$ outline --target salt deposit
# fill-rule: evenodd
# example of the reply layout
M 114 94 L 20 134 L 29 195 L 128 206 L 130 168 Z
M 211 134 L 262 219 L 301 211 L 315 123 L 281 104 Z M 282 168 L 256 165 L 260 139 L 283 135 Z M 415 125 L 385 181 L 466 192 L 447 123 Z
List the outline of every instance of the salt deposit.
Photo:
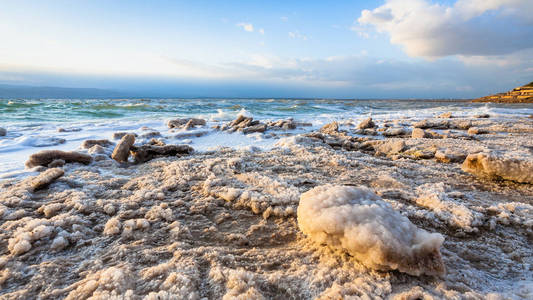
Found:
M 441 257 L 440 248 L 444 238 L 439 233 L 430 233 L 413 225 L 408 219 L 392 209 L 389 205 L 367 188 L 359 188 L 327 185 L 317 187 L 301 195 L 298 210 L 298 227 L 315 242 L 346 251 L 368 267 L 380 270 L 397 270 L 413 275 L 442 275 L 446 271 Z
M 208 123 L 182 132 L 183 128 L 169 128 L 161 121 L 102 123 L 103 131 L 92 131 L 91 126 L 76 124 L 60 125 L 69 128 L 84 128 L 77 133 L 59 132 L 53 126 L 49 129 L 68 141 L 58 149 L 67 150 L 77 149 L 83 141 L 110 138 L 113 132 L 138 133 L 137 145 L 163 146 L 181 144 L 173 135 L 206 131 L 204 135 L 187 137 L 195 151 L 187 155 L 160 157 L 138 164 L 119 164 L 109 159 L 111 147 L 105 146 L 102 154 L 83 149 L 78 153 L 91 158 L 84 164 L 64 162 L 63 175 L 45 188 L 34 191 L 30 183 L 56 159 L 60 165 L 64 158 L 50 157 L 16 177 L 4 177 L 0 183 L 0 256 L 0 298 L 17 299 L 53 298 L 212 299 L 251 298 L 280 299 L 329 299 L 333 298 L 400 299 L 432 298 L 437 299 L 527 299 L 531 297 L 533 275 L 531 250 L 533 185 L 474 176 L 461 170 L 461 158 L 468 153 L 498 153 L 500 161 L 515 159 L 526 162 L 533 144 L 533 120 L 503 118 L 500 108 L 480 108 L 453 112 L 454 118 L 444 119 L 451 129 L 432 131 L 442 138 L 415 139 L 402 135 L 385 137 L 386 129 L 409 128 L 421 118 L 429 118 L 451 108 L 383 115 L 373 113 L 373 135 L 363 135 L 355 127 L 364 116 L 334 119 L 331 114 L 313 118 L 313 126 L 286 130 L 272 124 L 284 116 L 271 120 L 254 116 L 254 120 L 267 125 L 266 131 L 247 134 L 210 129 L 235 119 L 237 112 L 205 118 Z M 367 199 L 370 213 L 359 214 L 365 202 L 336 203 L 314 213 L 340 211 L 331 215 L 331 224 L 338 224 L 338 235 L 316 233 L 342 246 L 323 244 L 300 230 L 297 217 L 301 195 L 327 185 L 356 190 Z M 373 238 L 381 254 L 390 251 L 397 256 L 361 257 L 350 253 L 339 241 L 348 240 L 367 241 Z M 442 272 L 427 270 L 433 259 L 421 259 L 413 268 L 409 261 L 437 245 L 447 273 L 437 276 L 425 275 Z M 20 127 L 9 124 L 9 132 L 0 142 L 4 163 L 12 161 L 11 149 L 17 149 Z M 465 137 L 468 124 L 477 128 L 488 128 L 490 134 Z M 335 120 L 339 126 L 329 134 L 316 132 L 320 127 Z M 152 130 L 162 133 L 155 141 L 139 136 Z M 347 224 L 369 235 L 355 239 Z M 492 118 L 470 119 L 466 116 L 489 112 Z M 373 193 L 355 188 L 346 186 L 367 186 Z M 24 153 L 24 159 L 36 152 L 33 148 Z M 362 215 L 368 218 L 356 222 L 351 219 Z M 424 245 L 420 248 L 405 247 L 410 244 Z M 352 222 L 337 222 L 340 216 Z M 377 224 L 362 229 L 360 224 Z M 424 237 L 413 241 L 417 232 Z M 397 235 L 403 230 L 413 235 Z
M 507 157 L 502 153 L 492 152 L 494 153 L 484 153 L 470 154 L 464 162 L 462 167 L 464 171 L 483 177 L 507 179 L 508 180 L 525 183 L 533 183 L 533 160 L 530 159 L 530 155 L 526 155 L 519 157 Z

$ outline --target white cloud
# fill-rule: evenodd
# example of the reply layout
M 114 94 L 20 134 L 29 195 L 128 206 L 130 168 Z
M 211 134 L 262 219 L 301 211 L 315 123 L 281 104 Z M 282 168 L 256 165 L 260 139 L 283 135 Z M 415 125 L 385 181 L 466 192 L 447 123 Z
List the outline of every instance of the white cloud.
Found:
M 379 32 L 388 34 L 392 44 L 402 45 L 407 55 L 431 58 L 454 55 L 475 56 L 500 55 L 514 52 L 522 49 L 533 48 L 533 3 L 529 0 L 459 0 L 452 6 L 438 4 L 425 0 L 387 0 L 385 4 L 372 10 L 362 10 L 358 23 L 362 26 L 372 25 Z M 355 26 L 356 31 L 360 32 L 359 28 Z
M 302 34 L 299 31 L 295 30 L 297 31 L 288 32 L 288 36 L 293 39 L 300 39 L 305 41 L 309 38 L 307 36 Z
M 283 16 L 279 18 L 284 22 L 288 22 L 289 18 L 287 16 Z
M 257 31 L 261 34 L 264 35 L 265 32 L 263 28 L 261 28 Z
M 254 28 L 252 24 L 250 23 L 241 23 L 243 22 L 236 24 L 237 26 L 242 27 L 245 31 L 249 32 L 253 32 L 254 30 Z

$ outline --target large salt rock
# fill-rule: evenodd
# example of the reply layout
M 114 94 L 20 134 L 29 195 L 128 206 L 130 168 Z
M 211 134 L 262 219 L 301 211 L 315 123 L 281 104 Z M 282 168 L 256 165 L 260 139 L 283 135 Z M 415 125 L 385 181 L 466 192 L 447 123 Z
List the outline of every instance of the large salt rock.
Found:
M 444 239 L 439 233 L 430 233 L 417 227 L 406 218 L 394 210 L 385 202 L 368 188 L 326 185 L 317 187 L 301 195 L 297 212 L 299 229 L 318 244 L 326 244 L 335 249 L 339 249 L 347 252 L 369 268 L 385 271 L 396 270 L 418 276 L 422 274 L 433 275 L 440 275 L 445 273 L 445 267 L 439 251 Z
M 75 152 L 68 152 L 57 150 L 45 150 L 31 155 L 28 160 L 25 164 L 28 168 L 39 166 L 47 166 L 51 163 L 56 160 L 62 160 L 68 163 L 72 163 L 76 162 L 79 163 L 88 164 L 92 162 L 92 157 L 86 154 Z
M 477 153 L 468 155 L 462 165 L 462 170 L 473 174 L 480 177 L 495 178 L 499 178 L 524 183 L 533 183 L 533 161 L 532 159 L 505 157 L 496 153 Z

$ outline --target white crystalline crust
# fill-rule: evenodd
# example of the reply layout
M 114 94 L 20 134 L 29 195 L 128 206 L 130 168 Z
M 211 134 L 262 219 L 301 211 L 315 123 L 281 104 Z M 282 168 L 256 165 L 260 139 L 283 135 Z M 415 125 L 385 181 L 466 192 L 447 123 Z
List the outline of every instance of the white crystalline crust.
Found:
M 502 122 L 502 129 L 520 126 L 512 135 L 504 133 L 480 135 L 473 139 L 458 138 L 457 129 L 447 138 L 420 139 L 383 137 L 384 122 L 376 118 L 377 136 L 363 136 L 339 147 L 343 133 L 349 134 L 355 125 L 342 124 L 338 134 L 324 138 L 314 135 L 289 137 L 269 151 L 218 149 L 186 156 L 155 159 L 146 163 L 124 167 L 102 154 L 89 165 L 65 163 L 63 176 L 46 187 L 35 191 L 30 186 L 34 177 L 0 180 L 0 275 L 0 299 L 283 299 L 531 299 L 533 276 L 531 241 L 533 234 L 533 185 L 478 178 L 462 171 L 459 160 L 442 163 L 438 159 L 412 156 L 413 149 L 423 152 L 481 153 L 488 149 L 515 156 L 522 161 L 528 161 L 527 153 L 533 148 L 533 119 L 522 118 L 519 122 Z M 300 231 L 296 213 L 301 194 L 324 184 L 369 186 L 379 197 L 360 191 L 361 202 L 335 203 L 321 209 L 333 228 L 324 228 L 335 234 L 315 234 L 339 247 L 323 245 Z M 423 259 L 413 268 L 407 260 L 431 247 L 429 232 L 416 240 L 412 224 L 403 223 L 406 219 L 391 213 L 390 208 L 406 216 L 419 228 L 441 234 L 446 238 L 440 249 L 447 271 L 444 277 L 411 276 L 397 271 L 377 272 L 365 266 L 373 264 L 381 268 L 406 267 L 412 273 L 425 271 L 428 264 Z M 369 249 L 379 249 L 361 258 L 344 249 L 341 240 L 357 240 Z M 475 121 L 481 129 L 499 121 L 491 119 Z M 402 119 L 388 123 L 409 127 L 412 120 Z M 359 211 L 365 200 L 373 203 L 365 214 Z
M 477 153 L 468 155 L 462 166 L 463 170 L 481 177 L 494 177 L 524 183 L 533 183 L 533 161 L 530 154 L 519 157 L 506 157 L 497 153 Z
M 317 187 L 303 194 L 297 211 L 299 228 L 315 242 L 328 245 L 348 252 L 366 266 L 379 270 L 397 270 L 413 275 L 419 275 L 423 274 L 436 275 L 443 274 L 445 270 L 439 251 L 444 239 L 439 233 L 430 233 L 413 225 L 408 219 L 392 209 L 387 203 L 383 201 L 368 188 L 326 185 Z

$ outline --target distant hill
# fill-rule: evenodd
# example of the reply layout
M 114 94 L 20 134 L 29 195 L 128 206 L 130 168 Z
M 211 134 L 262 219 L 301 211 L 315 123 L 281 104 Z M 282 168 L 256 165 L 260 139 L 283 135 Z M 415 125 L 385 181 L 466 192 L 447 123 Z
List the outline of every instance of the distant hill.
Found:
M 473 100 L 473 102 L 487 102 L 510 103 L 533 103 L 533 81 L 523 86 L 515 88 L 512 90 L 505 93 L 500 93 L 483 97 Z
M 114 97 L 126 96 L 123 93 L 111 90 L 91 88 L 73 88 L 51 87 L 26 86 L 20 85 L 8 85 L 0 84 L 0 98 L 91 98 Z

